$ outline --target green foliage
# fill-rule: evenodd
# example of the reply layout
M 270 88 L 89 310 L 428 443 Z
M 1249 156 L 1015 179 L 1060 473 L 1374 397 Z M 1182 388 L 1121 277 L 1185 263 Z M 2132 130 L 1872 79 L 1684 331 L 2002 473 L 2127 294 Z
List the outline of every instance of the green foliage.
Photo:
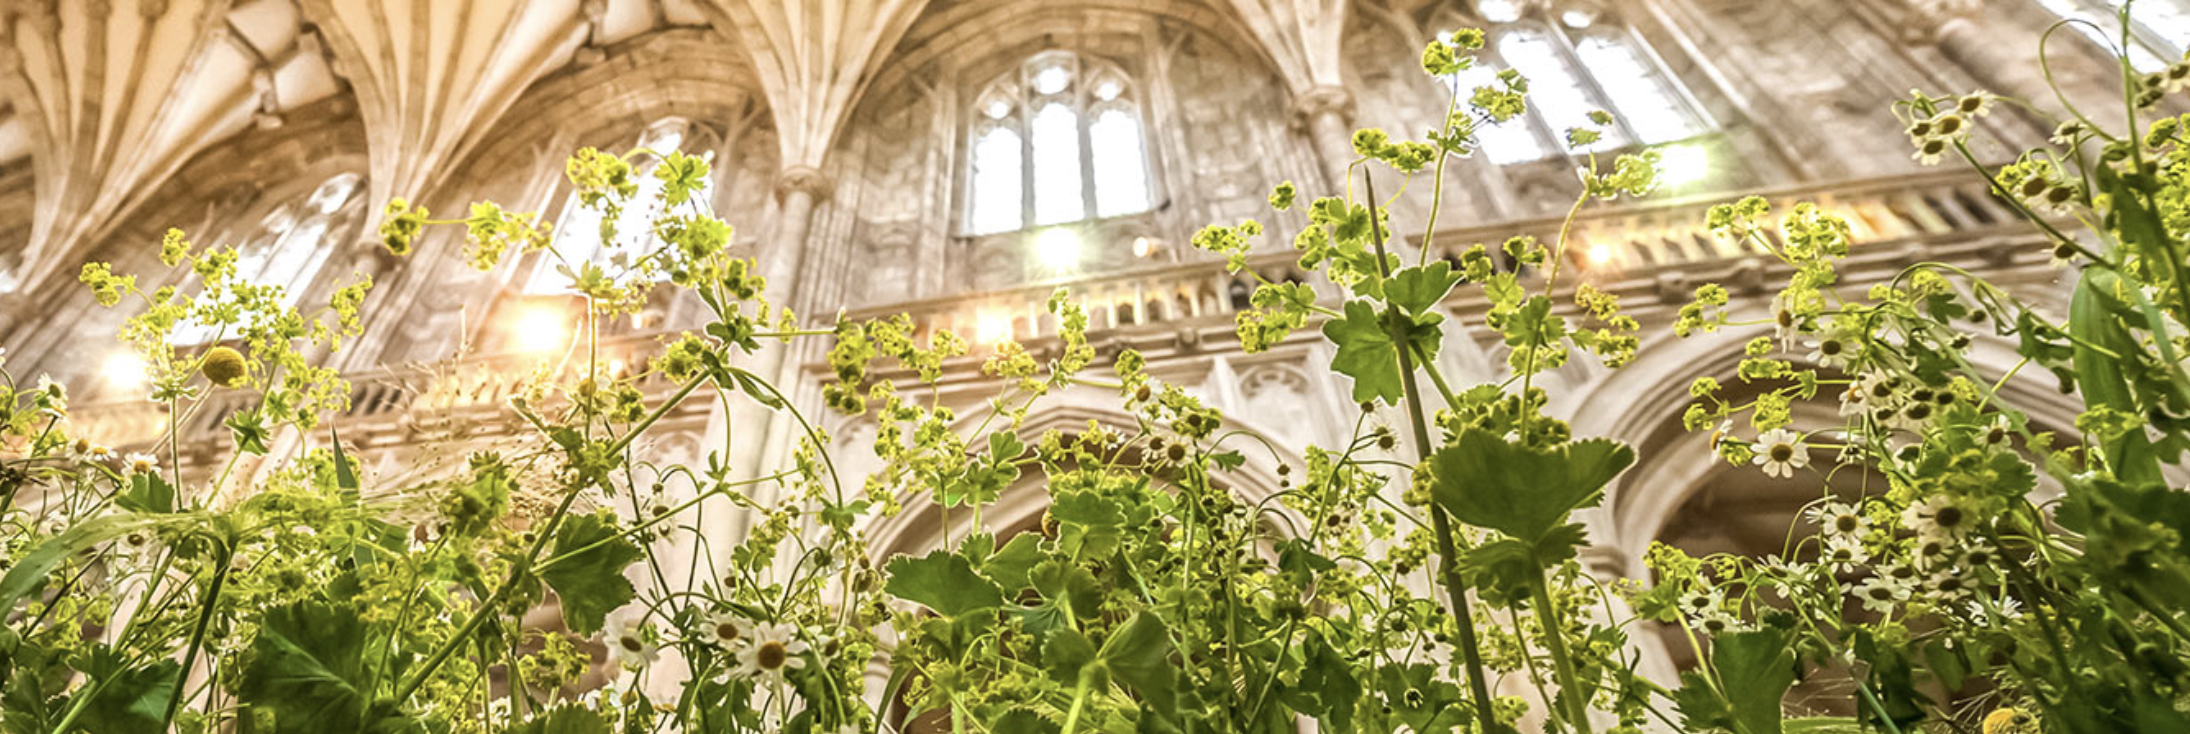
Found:
M 538 571 L 541 580 L 554 590 L 560 600 L 564 621 L 576 633 L 589 634 L 599 631 L 608 613 L 632 600 L 635 593 L 632 585 L 623 575 L 623 569 L 644 557 L 644 553 L 619 532 L 615 518 L 602 514 L 573 515 L 555 532 L 552 557 Z

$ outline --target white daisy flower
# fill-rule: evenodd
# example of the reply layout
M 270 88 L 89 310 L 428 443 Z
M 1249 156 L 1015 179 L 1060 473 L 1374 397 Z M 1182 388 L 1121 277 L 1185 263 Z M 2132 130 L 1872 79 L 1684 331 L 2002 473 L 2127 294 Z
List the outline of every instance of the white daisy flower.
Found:
M 807 643 L 796 639 L 796 630 L 791 624 L 759 624 L 752 627 L 752 640 L 737 653 L 739 676 L 749 678 L 763 678 L 772 683 L 783 683 L 785 671 L 805 668 L 806 661 L 801 655 L 809 649 Z
M 752 627 L 751 623 L 730 613 L 715 613 L 707 616 L 699 627 L 700 639 L 708 644 L 715 645 L 728 652 L 736 652 L 740 643 L 746 640 L 746 631 Z
M 1951 570 L 1943 569 L 1926 578 L 1924 584 L 1929 596 L 1941 602 L 1953 602 L 1967 597 L 1972 591 L 1972 586 L 1969 580 Z
M 644 640 L 644 625 L 634 627 L 626 617 L 616 616 L 610 618 L 605 628 L 603 639 L 613 658 L 624 667 L 634 669 L 645 667 L 659 661 L 659 651 Z
M 1958 540 L 1966 536 L 1977 522 L 1968 508 L 1952 497 L 1940 493 L 1905 509 L 1902 518 L 1904 525 L 1916 531 L 1919 535 Z
M 1912 153 L 1912 159 L 1926 166 L 1936 165 L 1949 148 L 1948 142 L 1942 138 L 1934 137 L 1919 142 L 1916 152 Z
M 1839 417 L 1848 418 L 1862 415 L 1867 409 L 1868 392 L 1865 386 L 1860 382 L 1849 384 L 1842 392 L 1840 398 Z
M 1956 113 L 1972 118 L 1979 117 L 1989 113 L 1996 98 L 1993 94 L 1982 91 L 1977 91 L 1959 97 L 1956 102 Z
M 1886 613 L 1894 611 L 1910 597 L 1910 591 L 1907 587 L 1882 577 L 1874 577 L 1857 585 L 1851 592 L 1862 604 L 1865 609 L 1873 612 Z
M 1687 614 L 1698 618 L 1720 612 L 1724 602 L 1723 592 L 1716 589 L 1700 589 L 1688 592 L 1681 597 L 1680 603 L 1682 608 Z
M 83 460 L 92 463 L 105 463 L 110 462 L 116 458 L 116 454 L 112 448 L 102 445 L 93 445 L 85 455 Z
M 2049 141 L 2059 145 L 2073 145 L 2077 143 L 2085 129 L 2081 121 L 2072 119 L 2061 123 L 2056 129 Z
M 1829 501 L 1811 508 L 1807 513 L 1809 520 L 1820 526 L 1829 534 L 1835 536 L 1860 537 L 1869 525 L 1869 520 L 1862 515 L 1858 506 L 1844 503 Z
M 1912 551 L 1912 555 L 1918 565 L 1925 568 L 1934 568 L 1944 565 L 1951 557 L 1951 549 L 1949 543 L 1946 539 L 1937 537 L 1921 537 Z
M 1987 427 L 1982 437 L 1983 442 L 1988 446 L 2001 447 L 2006 445 L 2011 435 L 2012 428 L 2006 414 L 1998 414 Z
M 1971 540 L 1962 550 L 1959 561 L 1964 568 L 1975 571 L 1983 571 L 1990 570 L 1997 557 L 1996 551 L 1988 544 L 1980 540 Z
M 5 347 L 0 347 L 0 367 L 5 367 L 5 359 L 6 351 Z
M 1737 619 L 1722 611 L 1714 611 L 1698 618 L 1695 623 L 1695 627 L 1708 635 L 1715 636 L 1743 631 L 1746 627 Z
M 77 462 L 88 461 L 92 451 L 97 445 L 89 439 L 84 437 L 78 437 L 68 444 L 65 449 L 65 455 L 69 460 Z
M 1711 451 L 1715 454 L 1731 435 L 1732 420 L 1724 420 L 1709 434 L 1709 444 Z
M 157 459 L 148 453 L 137 452 L 126 455 L 125 461 L 128 471 L 133 474 L 149 474 L 157 469 Z
M 1936 139 L 1945 140 L 1963 139 L 1969 135 L 1972 127 L 1967 118 L 1955 110 L 1936 114 L 1930 121 L 1932 131 Z
M 1795 470 L 1806 467 L 1809 462 L 1807 448 L 1792 431 L 1781 428 L 1765 432 L 1757 439 L 1756 452 L 1752 463 L 1763 467 L 1766 475 L 1781 478 L 1791 478 Z
M 2166 92 L 2172 93 L 2183 90 L 2186 86 L 2190 86 L 2190 62 L 2179 62 L 2160 72 L 2151 75 L 2149 79 L 2153 84 Z
M 1856 352 L 1856 345 L 1837 330 L 1830 330 L 1805 344 L 1812 350 L 1805 356 L 1808 361 L 1821 367 L 1836 369 L 1844 369 Z
M 1774 297 L 1770 305 L 1774 320 L 1775 338 L 1781 345 L 1782 350 L 1793 351 L 1799 331 L 1799 320 L 1785 294 Z
M 37 382 L 39 390 L 46 393 L 55 398 L 66 398 L 66 390 L 65 386 L 53 380 L 49 374 L 41 373 Z
M 1821 551 L 1819 563 L 1829 568 L 1836 574 L 1849 573 L 1867 562 L 1868 558 L 1860 542 L 1852 537 L 1829 537 Z

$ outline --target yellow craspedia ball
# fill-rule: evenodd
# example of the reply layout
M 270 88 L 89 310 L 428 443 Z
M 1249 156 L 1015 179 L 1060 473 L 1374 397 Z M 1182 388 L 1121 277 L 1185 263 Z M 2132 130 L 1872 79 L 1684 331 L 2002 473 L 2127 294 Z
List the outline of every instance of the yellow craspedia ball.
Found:
M 1983 719 L 1981 729 L 1984 734 L 2025 734 L 2035 722 L 2030 715 L 2011 707 L 2003 707 L 1992 711 Z
M 235 349 L 223 345 L 212 349 L 205 354 L 199 371 L 215 385 L 223 387 L 235 387 L 241 384 L 247 372 L 247 366 L 244 357 Z

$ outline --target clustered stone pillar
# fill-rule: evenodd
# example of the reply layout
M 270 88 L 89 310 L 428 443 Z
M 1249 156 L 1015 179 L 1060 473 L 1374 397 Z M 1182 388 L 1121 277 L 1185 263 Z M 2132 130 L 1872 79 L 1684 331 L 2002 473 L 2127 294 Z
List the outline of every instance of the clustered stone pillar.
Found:
M 1987 34 L 1974 18 L 1982 5 L 1974 0 L 1910 0 L 1912 27 L 1917 41 L 1934 43 L 1943 55 L 1960 66 L 1989 91 L 2041 104 L 2053 100 L 2053 93 L 2036 65 L 2025 54 L 2029 48 L 2017 43 L 2003 43 L 1999 38 Z
M 1352 131 L 1350 122 L 1354 105 L 1351 94 L 1341 86 L 1321 85 L 1296 95 L 1292 108 L 1295 121 L 1307 129 L 1331 190 L 1335 193 L 1343 192 L 1346 184 L 1347 168 L 1356 157 L 1351 144 Z

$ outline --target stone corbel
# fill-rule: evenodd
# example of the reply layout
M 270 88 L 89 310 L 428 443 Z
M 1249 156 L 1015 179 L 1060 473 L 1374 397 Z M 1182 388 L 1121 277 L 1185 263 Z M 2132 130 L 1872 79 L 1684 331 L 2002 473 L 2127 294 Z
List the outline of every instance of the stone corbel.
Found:
M 1902 0 L 1906 10 L 1904 21 L 1900 25 L 1903 30 L 1903 41 L 1911 45 L 1928 45 L 1937 43 L 1947 34 L 1947 30 L 1957 23 L 1968 22 L 1981 8 L 1981 0 Z
M 814 202 L 826 201 L 833 193 L 833 182 L 827 174 L 812 166 L 796 165 L 783 169 L 777 176 L 775 193 L 779 201 L 792 192 L 805 192 Z
M 1292 124 L 1304 128 L 1311 125 L 1313 120 L 1327 114 L 1336 114 L 1342 122 L 1350 122 L 1354 116 L 1355 104 L 1352 94 L 1345 88 L 1333 85 L 1320 85 L 1295 95 L 1290 108 Z

